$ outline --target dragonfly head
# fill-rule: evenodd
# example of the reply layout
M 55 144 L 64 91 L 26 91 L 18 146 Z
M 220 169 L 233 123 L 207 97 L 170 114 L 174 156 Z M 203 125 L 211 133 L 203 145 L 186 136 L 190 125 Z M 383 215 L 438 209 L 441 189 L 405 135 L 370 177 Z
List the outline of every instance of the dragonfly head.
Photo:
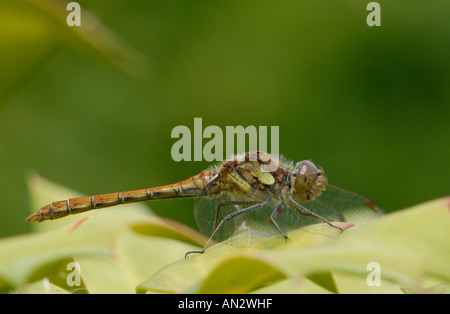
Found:
M 324 171 L 321 169 L 316 167 L 312 162 L 306 160 L 300 162 L 296 164 L 294 171 L 292 175 L 292 182 L 293 184 L 292 195 L 297 201 L 301 202 L 305 202 L 309 201 L 313 199 L 317 196 L 324 190 L 326 183 L 326 179 L 324 175 Z

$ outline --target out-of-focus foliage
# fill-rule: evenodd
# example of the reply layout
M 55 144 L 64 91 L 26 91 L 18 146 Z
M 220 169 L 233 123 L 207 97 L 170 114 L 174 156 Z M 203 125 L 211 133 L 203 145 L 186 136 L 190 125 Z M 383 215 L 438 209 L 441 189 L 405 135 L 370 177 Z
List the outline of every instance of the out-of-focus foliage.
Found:
M 91 53 L 101 59 L 109 61 L 126 71 L 133 73 L 133 67 L 142 67 L 145 61 L 144 57 L 130 47 L 87 11 L 82 10 L 83 22 L 79 27 L 68 27 L 66 20 L 70 11 L 65 5 L 69 2 L 45 0 L 20 0 L 18 1 L 4 1 L 0 2 L 0 55 L 2 70 L 0 74 L 0 110 L 17 94 L 42 66 L 58 52 L 63 45 L 70 45 L 75 48 Z

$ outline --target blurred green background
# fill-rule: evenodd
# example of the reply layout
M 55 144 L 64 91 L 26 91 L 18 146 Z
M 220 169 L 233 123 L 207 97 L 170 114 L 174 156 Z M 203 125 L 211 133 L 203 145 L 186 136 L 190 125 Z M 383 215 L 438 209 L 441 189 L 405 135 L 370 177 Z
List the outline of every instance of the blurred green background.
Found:
M 354 0 L 340 1 L 200 1 L 164 0 L 156 1 L 94 0 L 78 1 L 83 10 L 80 29 L 67 27 L 65 5 L 70 1 L 28 0 L 0 0 L 0 236 L 24 233 L 31 227 L 23 220 L 31 211 L 27 194 L 26 177 L 34 172 L 57 183 L 89 195 L 144 188 L 176 182 L 199 172 L 211 164 L 207 162 L 174 162 L 171 157 L 171 147 L 177 140 L 171 138 L 171 130 L 178 125 L 186 125 L 193 131 L 194 116 L 203 118 L 203 126 L 216 125 L 224 129 L 228 125 L 280 126 L 280 153 L 294 161 L 310 159 L 325 169 L 329 182 L 371 197 L 387 212 L 450 194 L 450 42 L 449 1 L 380 1 L 382 27 L 367 27 L 367 1 Z M 146 202 L 158 214 L 194 225 L 192 200 Z

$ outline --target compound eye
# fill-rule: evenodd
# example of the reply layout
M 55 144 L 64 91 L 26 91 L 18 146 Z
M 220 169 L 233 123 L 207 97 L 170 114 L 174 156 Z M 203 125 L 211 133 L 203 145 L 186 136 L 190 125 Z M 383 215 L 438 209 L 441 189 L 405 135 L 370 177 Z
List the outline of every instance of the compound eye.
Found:
M 318 168 L 311 162 L 306 160 L 301 162 L 297 165 L 298 173 L 299 175 L 307 177 L 311 176 L 315 176 L 319 175 L 319 171 Z
M 295 190 L 300 191 L 309 191 L 316 181 L 318 176 L 322 174 L 313 163 L 309 161 L 305 160 L 297 164 L 295 170 Z

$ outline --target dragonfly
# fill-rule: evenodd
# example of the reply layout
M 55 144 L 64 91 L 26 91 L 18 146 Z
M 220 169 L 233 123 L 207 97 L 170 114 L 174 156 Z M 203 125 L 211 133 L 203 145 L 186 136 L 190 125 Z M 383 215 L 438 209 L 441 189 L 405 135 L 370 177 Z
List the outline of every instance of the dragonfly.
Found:
M 179 198 L 196 198 L 194 209 L 195 218 L 200 231 L 209 237 L 202 250 L 186 252 L 186 256 L 192 253 L 203 253 L 213 242 L 221 242 L 232 237 L 243 230 L 252 235 L 247 237 L 251 243 L 256 239 L 275 234 L 288 241 L 287 233 L 294 229 L 320 222 L 343 232 L 336 222 L 348 222 L 354 224 L 362 224 L 382 214 L 380 208 L 370 199 L 353 192 L 328 184 L 322 168 L 316 166 L 312 161 L 304 160 L 294 164 L 282 157 L 262 152 L 248 152 L 233 156 L 224 162 L 213 166 L 185 180 L 172 184 L 144 189 L 74 198 L 50 203 L 25 219 L 29 222 L 39 222 L 61 218 L 71 214 L 77 214 L 91 210 L 140 201 Z

